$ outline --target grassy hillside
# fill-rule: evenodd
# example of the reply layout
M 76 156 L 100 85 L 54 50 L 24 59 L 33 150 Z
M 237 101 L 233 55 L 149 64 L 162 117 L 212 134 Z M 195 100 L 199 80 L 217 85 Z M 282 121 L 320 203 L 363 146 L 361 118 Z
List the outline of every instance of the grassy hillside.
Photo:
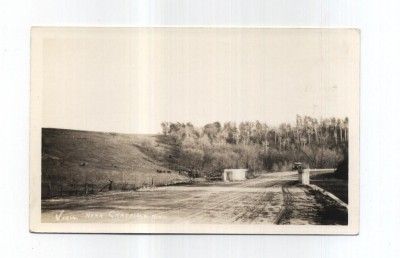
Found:
M 157 142 L 157 136 L 145 135 L 134 135 L 94 132 L 44 128 L 42 132 L 42 197 L 49 197 L 65 195 L 95 193 L 103 189 L 103 191 L 113 189 L 129 190 L 152 185 L 167 185 L 187 181 L 187 177 L 163 166 L 163 155 L 165 146 Z M 146 150 L 147 145 L 153 146 L 151 156 Z

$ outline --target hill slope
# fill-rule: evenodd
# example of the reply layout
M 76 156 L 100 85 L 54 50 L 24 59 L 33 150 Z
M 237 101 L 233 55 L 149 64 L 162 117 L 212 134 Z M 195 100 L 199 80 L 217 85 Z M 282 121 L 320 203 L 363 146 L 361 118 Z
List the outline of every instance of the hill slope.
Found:
M 188 178 L 171 169 L 165 168 L 160 160 L 156 160 L 145 154 L 145 146 L 149 143 L 158 147 L 159 154 L 163 156 L 163 146 L 155 144 L 156 136 L 146 135 L 135 135 L 56 129 L 43 128 L 42 133 L 42 197 L 50 197 L 64 195 L 87 193 L 110 189 L 134 189 L 145 186 L 154 185 L 166 185 L 186 181 Z

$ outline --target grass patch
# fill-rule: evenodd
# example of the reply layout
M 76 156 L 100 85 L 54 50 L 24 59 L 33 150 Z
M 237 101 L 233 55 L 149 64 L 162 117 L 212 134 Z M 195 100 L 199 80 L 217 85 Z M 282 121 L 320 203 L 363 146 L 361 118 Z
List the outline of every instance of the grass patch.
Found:
M 111 190 L 135 190 L 142 187 L 151 186 L 162 186 L 189 181 L 188 177 L 168 168 L 164 167 L 163 163 L 155 159 L 138 147 L 145 141 L 154 142 L 156 136 L 148 135 L 135 135 L 55 129 L 42 129 L 42 198 L 75 195 L 84 195 Z M 158 151 L 163 151 L 161 146 Z

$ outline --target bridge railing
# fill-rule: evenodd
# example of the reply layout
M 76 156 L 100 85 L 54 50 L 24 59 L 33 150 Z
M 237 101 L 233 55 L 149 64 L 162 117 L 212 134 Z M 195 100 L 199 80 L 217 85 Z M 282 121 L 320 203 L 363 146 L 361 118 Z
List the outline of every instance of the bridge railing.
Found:
M 299 170 L 298 168 L 299 178 L 299 182 L 304 185 L 309 185 L 310 183 L 310 176 L 311 172 L 315 173 L 319 172 L 324 173 L 332 173 L 336 170 L 334 168 L 314 169 L 304 169 L 300 168 Z

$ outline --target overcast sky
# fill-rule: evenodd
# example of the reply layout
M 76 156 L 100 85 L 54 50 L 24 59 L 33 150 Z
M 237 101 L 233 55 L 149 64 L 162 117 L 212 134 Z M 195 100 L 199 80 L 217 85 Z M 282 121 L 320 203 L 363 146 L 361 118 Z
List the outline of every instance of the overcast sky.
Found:
M 217 121 L 230 121 L 259 120 L 274 125 L 284 122 L 294 122 L 296 114 L 313 116 L 317 118 L 333 116 L 345 117 L 352 106 L 358 84 L 358 33 L 354 30 L 277 30 L 255 29 L 193 29 L 160 28 L 156 29 L 72 30 L 54 30 L 43 37 L 43 127 L 136 133 L 160 133 L 160 122 L 165 121 L 191 122 L 196 125 Z

